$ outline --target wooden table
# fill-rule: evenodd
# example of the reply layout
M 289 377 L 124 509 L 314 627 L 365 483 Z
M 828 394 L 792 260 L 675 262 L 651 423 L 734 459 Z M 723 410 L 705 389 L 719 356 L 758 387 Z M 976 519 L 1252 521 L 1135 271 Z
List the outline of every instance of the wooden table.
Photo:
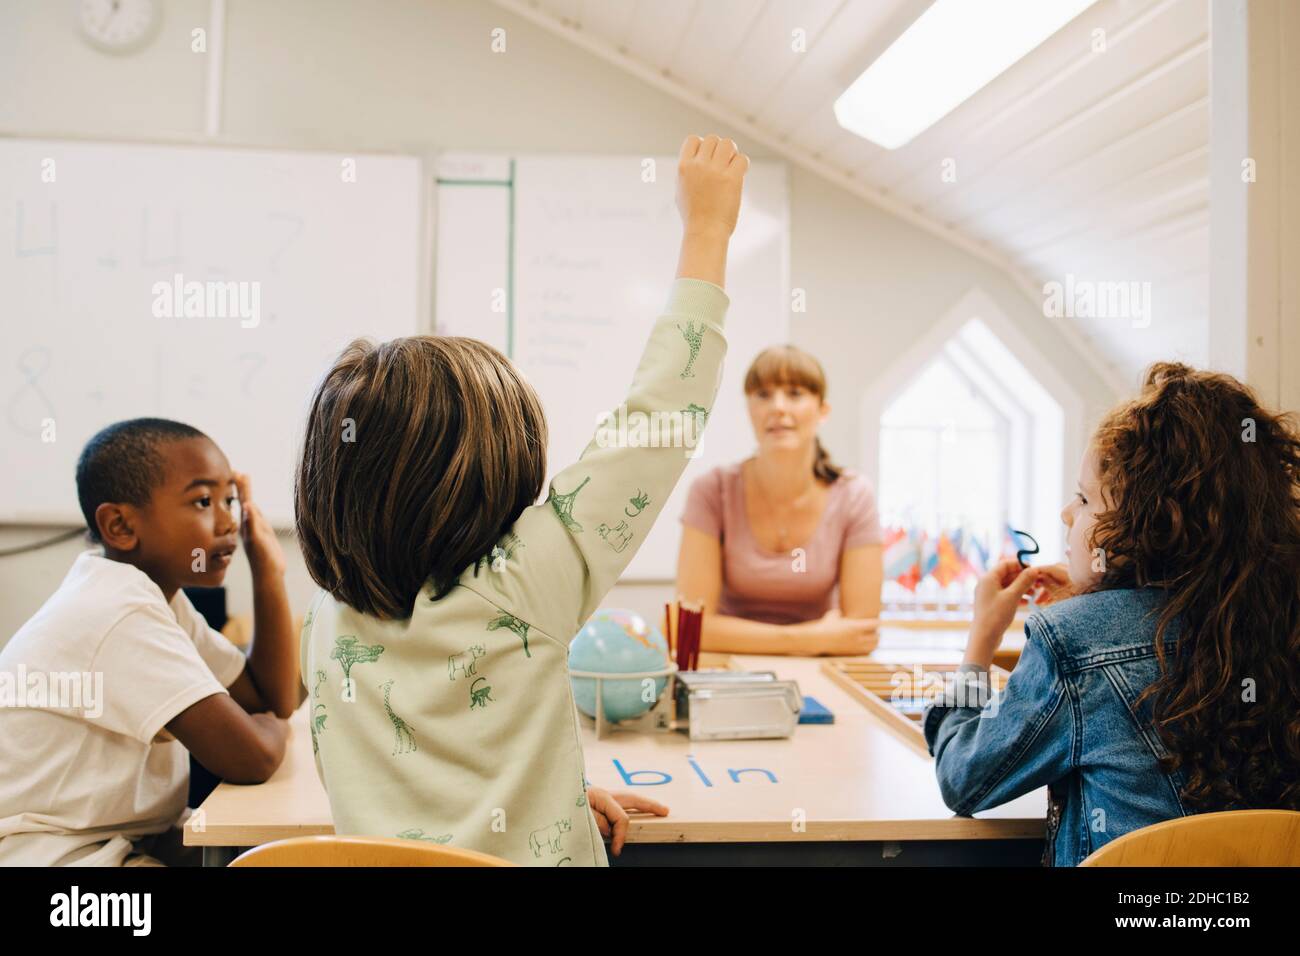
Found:
M 684 733 L 646 734 L 618 730 L 598 741 L 591 720 L 581 718 L 588 780 L 597 787 L 643 793 L 671 807 L 669 817 L 634 816 L 619 864 L 766 863 L 1034 863 L 1045 831 L 1046 793 L 1044 788 L 973 818 L 954 817 L 941 800 L 931 763 L 883 727 L 876 718 L 820 672 L 821 658 L 736 656 L 736 665 L 797 680 L 803 694 L 815 697 L 836 715 L 833 725 L 799 725 L 792 738 L 782 740 L 690 741 Z M 205 864 L 224 864 L 237 849 L 288 837 L 333 833 L 327 798 L 316 774 L 304 706 L 292 718 L 293 733 L 284 763 L 268 782 L 255 786 L 219 785 L 185 826 L 185 844 L 204 846 Z M 918 634 L 885 628 L 876 657 L 894 662 L 960 660 L 960 648 L 918 646 Z

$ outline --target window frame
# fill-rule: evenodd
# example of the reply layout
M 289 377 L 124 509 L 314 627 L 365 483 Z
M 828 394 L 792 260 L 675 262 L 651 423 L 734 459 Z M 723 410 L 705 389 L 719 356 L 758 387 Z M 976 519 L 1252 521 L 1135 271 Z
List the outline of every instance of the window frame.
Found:
M 1035 384 L 1023 398 L 1003 387 L 1001 391 L 1027 412 L 1025 473 L 1013 482 L 1025 490 L 1018 496 L 1008 489 L 1007 516 L 1038 539 L 1042 548 L 1040 564 L 1063 560 L 1064 537 L 1058 512 L 1073 491 L 1086 433 L 1083 399 L 1054 362 L 1044 356 L 988 294 L 976 287 L 967 292 L 901 355 L 861 395 L 859 411 L 862 471 L 880 485 L 880 420 L 884 411 L 933 357 L 954 341 L 962 343 L 961 332 L 973 320 L 977 320 Z M 999 378 L 968 345 L 965 350 L 985 375 L 995 380 Z M 1034 481 L 1035 469 L 1044 477 Z M 987 398 L 990 390 L 981 390 Z

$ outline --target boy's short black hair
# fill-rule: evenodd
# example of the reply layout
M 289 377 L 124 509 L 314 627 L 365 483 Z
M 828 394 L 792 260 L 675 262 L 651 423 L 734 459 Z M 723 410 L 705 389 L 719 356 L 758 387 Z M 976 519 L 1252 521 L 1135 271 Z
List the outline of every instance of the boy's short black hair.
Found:
M 101 541 L 95 517 L 98 506 L 104 502 L 124 503 L 142 507 L 148 503 L 153 491 L 164 479 L 164 461 L 159 449 L 164 442 L 207 437 L 204 433 L 186 424 L 161 418 L 138 418 L 113 424 L 101 430 L 88 441 L 79 458 L 76 470 L 76 480 L 79 503 L 92 540 Z

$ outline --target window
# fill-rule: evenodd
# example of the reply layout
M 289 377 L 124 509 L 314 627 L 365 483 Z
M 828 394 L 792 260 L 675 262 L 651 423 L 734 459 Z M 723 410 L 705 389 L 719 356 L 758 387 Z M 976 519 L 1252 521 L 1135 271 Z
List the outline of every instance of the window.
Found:
M 886 397 L 878 416 L 877 449 L 879 506 L 886 531 L 884 601 L 887 612 L 968 614 L 976 577 L 1002 556 L 1013 556 L 1017 547 L 1010 529 L 1027 530 L 1041 543 L 1040 563 L 1059 560 L 1062 539 L 1058 512 L 1063 500 L 1064 408 L 980 318 L 970 318 L 918 364 L 918 368 Z

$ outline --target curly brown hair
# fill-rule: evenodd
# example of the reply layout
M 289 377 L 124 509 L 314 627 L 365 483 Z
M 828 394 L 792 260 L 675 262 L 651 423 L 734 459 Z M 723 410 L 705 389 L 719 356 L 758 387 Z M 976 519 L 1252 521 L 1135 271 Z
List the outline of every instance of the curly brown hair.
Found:
M 1153 723 L 1168 753 L 1160 762 L 1165 773 L 1183 772 L 1183 801 L 1194 811 L 1258 808 L 1300 809 L 1300 436 L 1293 416 L 1266 411 L 1249 388 L 1228 375 L 1196 370 L 1179 363 L 1157 363 L 1149 369 L 1140 396 L 1108 413 L 1093 437 L 1106 507 L 1092 529 L 1092 544 L 1106 556 L 1106 568 L 1095 589 L 1158 587 L 1168 591 L 1157 621 L 1155 644 L 1162 674 L 1139 698 L 1150 701 Z M 1165 653 L 1164 636 L 1177 621 L 1173 654 Z

